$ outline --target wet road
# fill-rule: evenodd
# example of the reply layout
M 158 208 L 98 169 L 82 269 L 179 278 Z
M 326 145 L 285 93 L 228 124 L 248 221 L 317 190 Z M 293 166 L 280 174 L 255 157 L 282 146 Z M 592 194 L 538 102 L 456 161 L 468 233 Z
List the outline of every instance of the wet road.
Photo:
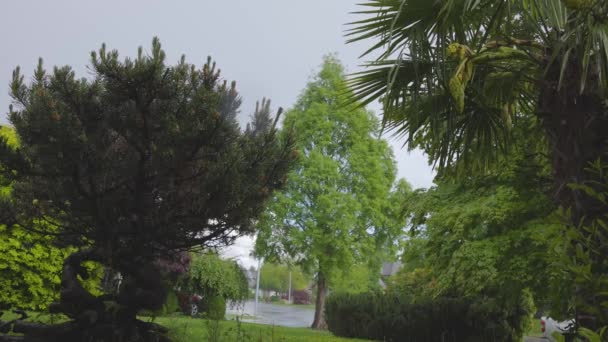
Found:
M 309 327 L 312 323 L 314 316 L 314 310 L 309 307 L 300 307 L 297 305 L 278 305 L 258 302 L 258 311 L 256 316 L 254 313 L 254 309 L 255 305 L 253 301 L 247 301 L 243 306 L 235 308 L 227 307 L 227 314 L 243 316 L 243 321 L 264 324 L 273 324 L 278 326 L 295 327 Z

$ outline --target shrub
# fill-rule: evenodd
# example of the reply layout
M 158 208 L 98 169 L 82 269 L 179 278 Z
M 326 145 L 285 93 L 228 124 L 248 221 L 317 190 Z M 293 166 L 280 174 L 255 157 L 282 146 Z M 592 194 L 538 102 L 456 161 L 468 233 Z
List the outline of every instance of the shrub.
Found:
M 180 310 L 180 306 L 179 303 L 178 298 L 174 290 L 169 290 L 168 293 L 165 303 L 163 306 L 163 313 L 164 315 L 168 315 Z
M 581 219 L 580 225 L 567 225 L 562 228 L 562 233 L 555 238 L 551 250 L 550 258 L 551 262 L 550 291 L 552 304 L 551 313 L 554 317 L 564 319 L 575 317 L 580 327 L 598 330 L 599 335 L 603 335 L 601 341 L 608 341 L 608 258 L 608 244 L 605 239 L 608 234 L 608 163 L 604 160 L 596 160 L 587 170 L 594 180 L 578 184 L 569 184 L 571 188 L 580 190 L 587 198 L 588 203 L 593 203 L 595 212 L 602 214 L 597 217 Z M 566 223 L 572 215 L 571 210 L 566 210 L 561 212 Z M 594 341 L 590 331 L 582 329 L 577 333 L 585 334 L 588 340 Z
M 165 302 L 159 310 L 152 310 L 144 309 L 139 311 L 138 315 L 150 317 L 166 316 L 182 310 L 181 303 L 181 298 L 179 294 L 173 289 L 168 289 L 166 298 Z M 183 312 L 188 312 L 189 308 Z M 187 307 L 188 303 L 186 303 L 185 310 Z
M 204 297 L 210 296 L 219 295 L 234 303 L 242 302 L 248 298 L 249 290 L 246 276 L 243 270 L 235 261 L 222 259 L 216 254 L 206 254 L 198 255 L 194 254 L 188 272 L 186 276 L 182 278 L 178 284 L 182 289 L 182 291 L 200 295 Z
M 364 293 L 362 294 L 333 294 L 328 297 L 325 308 L 327 324 L 330 331 L 339 336 L 361 338 L 386 341 L 458 341 L 471 342 L 520 340 L 530 316 L 535 309 L 528 298 L 512 304 L 502 303 L 492 298 L 479 298 L 473 299 L 440 297 L 432 300 L 423 300 L 415 303 L 395 294 Z
M 206 312 L 207 318 L 214 320 L 224 320 L 226 313 L 226 300 L 221 296 L 219 295 L 209 296 L 206 303 Z

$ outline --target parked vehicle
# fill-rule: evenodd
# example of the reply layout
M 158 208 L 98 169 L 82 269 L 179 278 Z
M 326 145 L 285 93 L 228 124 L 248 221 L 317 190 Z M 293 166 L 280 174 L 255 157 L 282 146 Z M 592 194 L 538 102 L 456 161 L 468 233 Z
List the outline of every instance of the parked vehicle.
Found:
M 562 321 L 560 322 L 553 319 L 551 317 L 543 316 L 540 321 L 541 325 L 541 330 L 544 338 L 550 341 L 556 341 L 553 333 L 557 333 L 562 335 L 566 335 L 573 330 L 575 324 L 575 320 L 573 319 Z
M 292 300 L 293 300 L 293 304 L 310 304 L 311 302 L 311 294 L 306 290 L 295 290 L 297 291 L 293 291 L 293 295 Z

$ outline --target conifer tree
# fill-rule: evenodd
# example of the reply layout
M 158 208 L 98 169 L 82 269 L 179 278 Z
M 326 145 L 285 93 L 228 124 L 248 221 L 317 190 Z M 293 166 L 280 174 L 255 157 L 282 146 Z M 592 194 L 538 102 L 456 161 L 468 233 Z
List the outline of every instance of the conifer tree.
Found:
M 13 331 L 26 333 L 24 337 L 0 336 L 0 341 L 116 341 L 148 341 L 167 340 L 159 326 L 135 320 L 140 309 L 158 310 L 164 302 L 164 291 L 156 259 L 170 259 L 181 251 L 230 244 L 236 237 L 254 232 L 254 221 L 272 192 L 283 185 L 293 154 L 289 136 L 278 136 L 273 125 L 257 129 L 254 133 L 240 130 L 236 120 L 241 100 L 234 84 L 221 81 L 219 68 L 209 59 L 200 70 L 185 61 L 184 57 L 174 66 L 165 65 L 165 52 L 155 37 L 150 56 L 140 48 L 136 58 L 120 60 L 117 51 L 108 51 L 105 46 L 90 56 L 94 79 L 78 79 L 70 67 L 56 67 L 49 75 L 40 61 L 31 83 L 26 85 L 18 67 L 13 74 L 9 119 L 15 128 L 20 142 L 18 150 L 9 149 L 5 139 L 0 139 L 0 160 L 2 176 L 12 182 L 12 195 L 0 203 L 0 210 L 6 226 L 18 226 L 33 233 L 55 237 L 56 244 L 74 246 L 79 250 L 66 258 L 63 267 L 60 299 L 51 309 L 65 314 L 73 320 L 57 326 L 43 326 L 19 321 L 12 324 Z M 118 293 L 95 296 L 84 289 L 79 279 L 87 276 L 83 266 L 84 261 L 95 261 L 121 273 L 124 279 Z

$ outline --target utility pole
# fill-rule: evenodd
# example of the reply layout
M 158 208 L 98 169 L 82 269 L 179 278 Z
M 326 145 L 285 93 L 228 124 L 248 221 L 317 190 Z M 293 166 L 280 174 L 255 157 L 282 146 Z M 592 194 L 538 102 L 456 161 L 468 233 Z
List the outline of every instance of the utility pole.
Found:
M 258 301 L 259 295 L 259 290 L 260 274 L 262 259 L 258 259 L 258 264 L 256 280 L 256 288 L 255 297 L 254 316 L 258 317 L 257 316 Z
M 289 276 L 289 282 L 288 299 L 288 303 L 291 304 L 291 294 L 292 278 L 292 273 L 290 269 Z

